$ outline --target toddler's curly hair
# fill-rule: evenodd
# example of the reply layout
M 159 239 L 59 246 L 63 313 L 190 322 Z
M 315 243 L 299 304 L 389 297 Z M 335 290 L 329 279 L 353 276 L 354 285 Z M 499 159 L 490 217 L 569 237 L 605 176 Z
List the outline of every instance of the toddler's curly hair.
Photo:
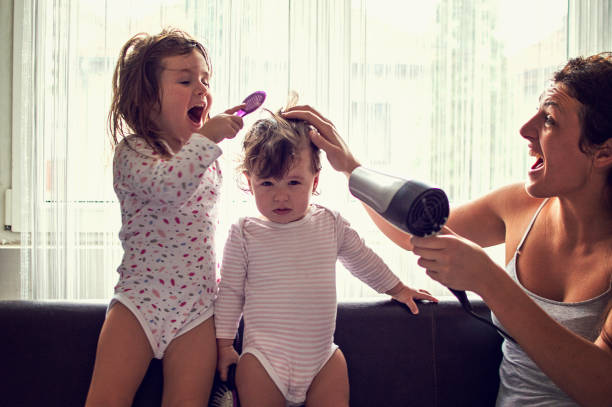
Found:
M 309 147 L 311 160 L 310 167 L 314 175 L 321 170 L 320 149 L 310 141 L 309 132 L 312 128 L 310 124 L 301 120 L 288 120 L 282 117 L 279 112 L 275 113 L 268 111 L 272 117 L 256 121 L 246 134 L 243 143 L 242 158 L 237 171 L 250 176 L 255 176 L 259 178 L 272 178 L 279 179 L 286 175 L 294 164 L 302 149 Z

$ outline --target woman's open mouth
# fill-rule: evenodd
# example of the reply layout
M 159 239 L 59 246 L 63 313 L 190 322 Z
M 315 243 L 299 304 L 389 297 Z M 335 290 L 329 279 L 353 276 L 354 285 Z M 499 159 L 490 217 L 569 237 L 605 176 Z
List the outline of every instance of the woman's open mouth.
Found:
M 532 165 L 531 170 L 534 171 L 535 171 L 543 167 L 544 165 L 544 161 L 542 157 L 540 156 L 538 156 L 536 162 Z

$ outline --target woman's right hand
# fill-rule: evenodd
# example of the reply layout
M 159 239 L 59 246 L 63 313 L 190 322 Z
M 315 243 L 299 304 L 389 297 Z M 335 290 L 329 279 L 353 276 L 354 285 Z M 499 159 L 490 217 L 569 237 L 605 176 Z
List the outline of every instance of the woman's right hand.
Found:
M 452 289 L 473 291 L 483 296 L 497 286 L 493 282 L 497 272 L 505 273 L 487 254 L 483 249 L 475 243 L 458 235 L 445 225 L 439 235 L 425 237 L 411 236 L 412 252 L 419 257 L 417 261 L 418 265 L 424 268 L 428 276 L 446 286 Z
M 353 156 L 345 142 L 340 136 L 332 122 L 327 119 L 310 106 L 305 105 L 303 106 L 295 106 L 281 113 L 282 116 L 287 119 L 297 119 L 306 121 L 316 128 L 310 132 L 311 141 L 326 153 L 328 160 L 334 169 L 344 173 L 348 176 L 360 164 Z
M 235 114 L 236 112 L 245 107 L 245 103 L 228 109 L 224 112 L 206 120 L 202 127 L 200 128 L 199 133 L 215 143 L 219 143 L 225 139 L 230 139 L 235 137 L 238 132 L 243 128 L 243 119 Z

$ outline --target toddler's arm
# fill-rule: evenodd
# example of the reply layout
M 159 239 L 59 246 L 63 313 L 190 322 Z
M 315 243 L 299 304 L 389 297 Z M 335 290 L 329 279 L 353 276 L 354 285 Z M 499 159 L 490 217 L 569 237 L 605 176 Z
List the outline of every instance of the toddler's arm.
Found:
M 217 339 L 217 369 L 219 372 L 220 377 L 222 381 L 227 381 L 228 372 L 229 368 L 232 364 L 237 364 L 239 356 L 233 346 L 233 339 Z
M 403 284 L 397 276 L 393 273 L 379 256 L 370 248 L 365 243 L 359 236 L 355 230 L 351 228 L 347 221 L 337 214 L 338 246 L 339 247 L 338 258 L 342 263 L 351 273 L 378 292 L 383 292 L 391 296 L 396 300 L 406 304 L 413 314 L 417 314 L 419 310 L 414 300 L 428 300 L 437 302 L 437 299 L 424 290 L 415 290 Z
M 218 293 L 215 302 L 215 320 L 218 355 L 218 369 L 223 380 L 227 378 L 227 370 L 230 365 L 237 362 L 238 356 L 232 345 L 238 328 L 244 305 L 244 287 L 246 275 L 246 251 L 242 237 L 240 224 L 233 224 L 231 228 L 224 249 Z

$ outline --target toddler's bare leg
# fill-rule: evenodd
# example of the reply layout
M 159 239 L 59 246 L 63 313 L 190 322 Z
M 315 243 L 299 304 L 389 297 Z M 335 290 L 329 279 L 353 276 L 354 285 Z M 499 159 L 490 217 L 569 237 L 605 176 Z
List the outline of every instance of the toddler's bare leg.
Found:
M 349 406 L 349 386 L 347 366 L 343 353 L 338 348 L 315 377 L 307 393 L 306 406 L 327 406 L 334 407 Z
M 153 355 L 149 342 L 142 328 L 130 310 L 120 303 L 115 303 L 108 312 L 100 333 L 98 344 L 94 369 L 85 407 L 104 406 L 131 406 L 135 394 L 147 370 Z
M 266 371 L 256 357 L 248 353 L 241 357 L 237 366 L 236 377 L 236 383 L 241 406 L 244 407 L 264 407 L 285 406 L 285 399 Z
M 203 323 L 174 339 L 169 345 L 163 358 L 164 384 L 162 406 L 167 407 L 187 407 L 195 406 L 199 407 L 207 405 L 214 377 L 217 357 L 214 319 L 211 317 Z

